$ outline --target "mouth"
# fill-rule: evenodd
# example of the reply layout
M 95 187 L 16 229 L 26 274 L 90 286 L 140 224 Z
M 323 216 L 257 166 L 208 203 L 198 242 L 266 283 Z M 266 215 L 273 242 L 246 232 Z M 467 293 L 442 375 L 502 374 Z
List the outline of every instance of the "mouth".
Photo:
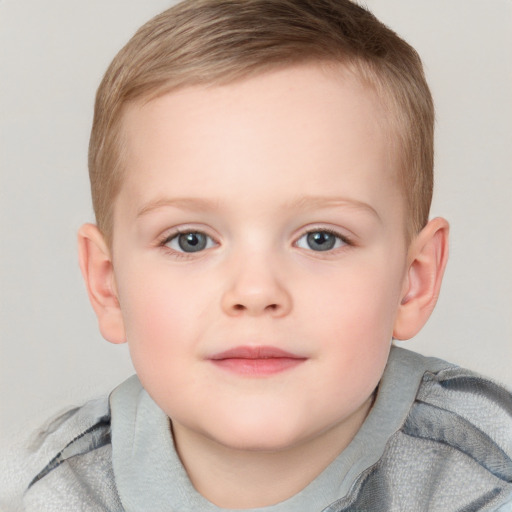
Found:
M 290 370 L 298 366 L 307 360 L 307 358 L 291 353 L 275 347 L 267 346 L 240 346 L 213 355 L 209 359 L 215 366 L 221 369 L 241 375 L 250 376 L 266 376 Z

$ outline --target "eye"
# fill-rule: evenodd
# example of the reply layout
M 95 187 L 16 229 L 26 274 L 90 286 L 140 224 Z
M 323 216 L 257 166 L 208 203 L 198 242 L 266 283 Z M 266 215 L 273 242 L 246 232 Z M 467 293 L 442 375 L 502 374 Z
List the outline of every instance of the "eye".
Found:
M 316 231 L 311 231 L 306 233 L 297 240 L 296 244 L 299 248 L 317 251 L 329 251 L 343 246 L 348 244 L 348 241 L 342 236 L 327 230 L 318 230 Z
M 191 232 L 182 232 L 167 238 L 162 245 L 164 245 L 178 252 L 193 253 L 202 251 L 212 247 L 216 244 L 211 237 L 201 232 L 189 231 Z

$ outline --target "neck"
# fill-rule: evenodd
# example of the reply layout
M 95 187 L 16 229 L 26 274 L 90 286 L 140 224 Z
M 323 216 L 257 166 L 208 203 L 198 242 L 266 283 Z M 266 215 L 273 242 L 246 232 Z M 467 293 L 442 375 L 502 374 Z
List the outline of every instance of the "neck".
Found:
M 349 418 L 342 423 L 298 444 L 274 451 L 245 450 L 226 446 L 173 422 L 173 431 L 177 451 L 192 483 L 198 492 L 209 501 L 219 507 L 229 509 L 243 509 L 269 506 L 283 501 L 297 494 L 316 478 L 348 445 L 359 429 L 371 408 L 372 397 Z

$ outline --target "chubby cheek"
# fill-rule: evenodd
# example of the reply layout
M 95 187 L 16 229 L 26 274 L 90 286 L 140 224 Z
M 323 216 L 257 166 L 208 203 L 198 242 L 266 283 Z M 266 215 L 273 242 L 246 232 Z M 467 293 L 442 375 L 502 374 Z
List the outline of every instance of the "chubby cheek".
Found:
M 182 385 L 190 379 L 190 360 L 196 350 L 199 337 L 197 317 L 203 301 L 194 286 L 186 286 L 178 279 L 164 278 L 165 274 L 148 270 L 147 265 L 144 273 L 137 276 L 133 274 L 128 287 L 120 290 L 120 300 L 130 354 L 135 368 L 145 388 L 149 391 L 161 389 L 163 394 L 177 382 Z M 188 368 L 189 372 L 184 372 L 183 368 Z
M 319 343 L 318 357 L 322 359 L 328 369 L 326 377 L 330 382 L 324 384 L 332 386 L 333 390 L 338 390 L 338 399 L 345 401 L 349 400 L 355 406 L 371 394 L 379 381 L 385 366 L 390 348 L 394 321 L 399 301 L 401 270 L 400 266 L 383 266 L 378 259 L 377 263 L 365 262 L 360 266 L 354 266 L 332 276 L 327 293 L 317 294 L 311 302 L 312 316 L 313 321 L 310 325 L 310 336 L 315 336 Z

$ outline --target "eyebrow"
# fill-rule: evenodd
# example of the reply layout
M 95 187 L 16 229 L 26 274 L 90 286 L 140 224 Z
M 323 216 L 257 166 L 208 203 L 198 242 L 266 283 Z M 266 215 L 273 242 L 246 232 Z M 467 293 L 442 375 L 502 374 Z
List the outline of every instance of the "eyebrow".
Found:
M 378 213 L 372 206 L 365 202 L 349 198 L 345 198 L 336 196 L 304 196 L 289 202 L 285 203 L 285 208 L 291 210 L 297 210 L 302 211 L 323 208 L 348 207 L 368 212 L 380 221 L 381 219 Z M 220 201 L 202 198 L 186 197 L 181 198 L 159 198 L 151 201 L 144 205 L 137 213 L 137 218 L 145 215 L 157 209 L 164 207 L 172 207 L 200 211 L 212 211 L 219 208 Z
M 164 207 L 172 207 L 186 209 L 192 209 L 200 211 L 210 211 L 218 208 L 219 201 L 199 198 L 189 198 L 185 197 L 183 198 L 160 198 L 149 202 L 142 207 L 137 213 L 137 218 L 138 218 L 155 210 Z
M 365 202 L 350 198 L 346 198 L 335 196 L 305 196 L 286 204 L 289 209 L 305 210 L 323 208 L 331 208 L 340 206 L 353 208 L 359 210 L 365 211 L 373 215 L 380 221 L 381 218 L 377 211 L 369 204 Z

